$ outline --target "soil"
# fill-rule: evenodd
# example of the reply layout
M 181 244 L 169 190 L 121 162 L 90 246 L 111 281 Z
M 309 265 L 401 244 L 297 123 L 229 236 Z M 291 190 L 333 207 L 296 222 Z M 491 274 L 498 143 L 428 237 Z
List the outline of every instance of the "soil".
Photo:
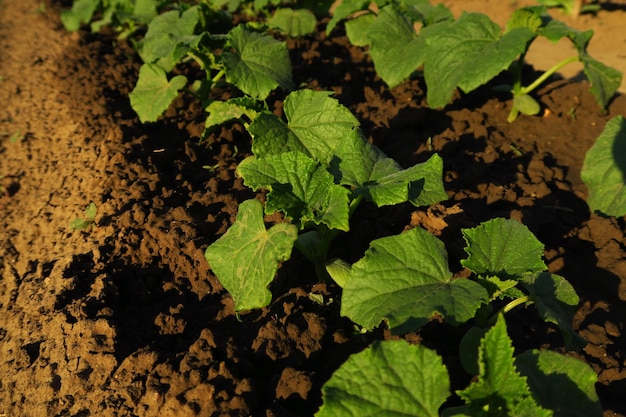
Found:
M 356 335 L 351 322 L 339 315 L 340 292 L 336 285 L 317 283 L 306 263 L 296 255 L 284 264 L 271 288 L 274 302 L 267 308 L 235 315 L 232 302 L 203 258 L 204 250 L 230 227 L 240 202 L 255 195 L 234 176 L 234 168 L 250 151 L 250 139 L 240 125 L 225 126 L 201 145 L 202 115 L 197 103 L 183 95 L 158 123 L 141 125 L 127 102 L 141 63 L 129 45 L 109 34 L 66 33 L 60 24 L 57 5 L 30 0 L 2 0 L 0 12 L 0 213 L 0 416 L 311 416 L 321 404 L 321 386 L 349 355 L 364 348 L 371 340 L 391 337 L 383 329 L 366 336 Z M 350 46 L 340 29 L 326 38 L 323 21 L 314 37 L 289 41 L 296 84 L 330 91 L 357 116 L 367 137 L 403 166 L 414 165 L 437 151 L 445 160 L 445 183 L 450 199 L 426 209 L 405 205 L 379 209 L 364 205 L 357 213 L 351 228 L 358 232 L 340 238 L 333 253 L 352 262 L 361 256 L 372 239 L 421 225 L 440 237 L 447 246 L 453 271 L 462 275 L 461 229 L 495 217 L 520 219 L 545 245 L 545 260 L 551 271 L 569 279 L 581 298 L 574 327 L 589 343 L 581 353 L 569 353 L 587 362 L 598 374 L 597 390 L 606 416 L 626 416 L 626 335 L 626 258 L 625 219 L 591 214 L 585 201 L 588 192 L 579 176 L 584 156 L 611 117 L 626 114 L 626 96 L 615 97 L 605 113 L 597 107 L 584 81 L 554 78 L 537 92 L 543 115 L 506 122 L 511 99 L 485 88 L 458 97 L 442 111 L 425 107 L 423 83 L 416 79 L 389 90 L 377 76 L 365 51 Z M 509 331 L 519 349 L 538 347 L 563 351 L 561 339 L 528 308 L 509 316 Z M 452 372 L 454 388 L 461 388 L 468 378 L 458 372 L 457 355 L 439 335 L 457 339 L 460 331 L 435 322 L 405 338 L 437 349 Z M 600 30 L 626 18 L 623 4 L 578 19 Z M 90 231 L 71 231 L 69 225 L 92 200 L 98 205 L 97 226 Z M 510 13 L 511 2 L 483 2 L 489 14 Z M 618 33 L 600 38 L 607 51 L 619 51 Z M 269 102 L 279 106 L 285 93 L 277 92 Z M 309 296 L 321 293 L 327 304 L 317 304 Z

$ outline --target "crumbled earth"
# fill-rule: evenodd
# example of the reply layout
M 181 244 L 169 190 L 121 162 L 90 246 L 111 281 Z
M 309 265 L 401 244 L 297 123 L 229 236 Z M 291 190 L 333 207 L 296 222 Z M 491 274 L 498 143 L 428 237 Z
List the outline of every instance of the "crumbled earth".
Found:
M 205 248 L 226 231 L 236 215 L 238 203 L 255 196 L 234 174 L 235 167 L 250 151 L 250 139 L 241 125 L 224 126 L 201 144 L 202 114 L 196 102 L 184 94 L 158 123 L 141 125 L 126 99 L 134 85 L 140 63 L 129 44 L 110 34 L 65 33 L 58 18 L 58 6 L 31 0 L 4 0 L 0 5 L 0 359 L 0 416 L 312 416 L 321 404 L 321 386 L 349 355 L 363 349 L 372 339 L 391 337 L 384 329 L 365 336 L 355 333 L 351 322 L 339 315 L 340 290 L 334 285 L 317 283 L 305 261 L 296 255 L 283 265 L 272 287 L 273 301 L 270 307 L 235 315 L 233 304 L 203 258 Z M 289 41 L 296 84 L 335 92 L 335 97 L 357 116 L 368 139 L 405 167 L 423 161 L 436 151 L 444 158 L 447 201 L 422 209 L 407 205 L 379 209 L 364 204 L 355 215 L 352 234 L 339 237 L 333 255 L 354 262 L 374 238 L 396 234 L 410 227 L 424 227 L 443 240 L 449 252 L 452 271 L 462 275 L 462 229 L 495 217 L 516 218 L 528 226 L 545 245 L 545 260 L 551 271 L 568 278 L 582 299 L 573 326 L 589 343 L 581 353 L 569 353 L 587 362 L 598 374 L 597 391 L 607 416 L 626 416 L 626 337 L 623 332 L 626 313 L 626 221 L 590 213 L 586 200 L 588 192 L 579 176 L 584 156 L 611 117 L 626 113 L 626 96 L 616 96 L 605 113 L 597 107 L 585 82 L 553 79 L 538 91 L 543 115 L 506 122 L 511 100 L 485 87 L 469 95 L 459 95 L 444 111 L 426 108 L 422 81 L 413 79 L 391 90 L 377 77 L 366 52 L 350 46 L 340 29 L 326 38 L 323 22 L 315 36 Z M 510 316 L 509 329 L 518 349 L 538 347 L 563 351 L 561 338 L 528 308 Z M 451 370 L 453 384 L 460 389 L 468 377 L 459 372 L 457 355 L 441 335 L 454 339 L 460 331 L 435 322 L 405 337 L 438 350 Z M 72 232 L 70 222 L 81 215 L 91 200 L 99 207 L 94 229 Z M 269 103 L 279 108 L 285 92 L 275 92 Z M 310 294 L 322 295 L 324 303 L 315 302 Z M 625 20 L 623 10 L 608 11 Z

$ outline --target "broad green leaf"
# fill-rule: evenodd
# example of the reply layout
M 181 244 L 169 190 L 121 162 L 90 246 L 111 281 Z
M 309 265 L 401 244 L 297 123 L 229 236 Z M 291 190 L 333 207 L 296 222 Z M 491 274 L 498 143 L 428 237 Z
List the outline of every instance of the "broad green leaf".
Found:
M 562 277 L 545 271 L 544 272 L 527 274 L 520 281 L 522 285 L 528 292 L 535 302 L 536 307 L 540 315 L 545 321 L 557 324 L 563 334 L 566 345 L 569 349 L 576 350 L 580 350 L 586 345 L 586 341 L 581 337 L 576 332 L 572 327 L 573 318 L 578 306 L 579 298 L 571 284 Z
M 505 34 L 516 28 L 521 27 L 529 28 L 534 34 L 544 25 L 542 17 L 546 11 L 544 7 L 525 7 L 520 9 L 515 10 L 507 22 L 504 32 Z
M 142 123 L 156 121 L 161 114 L 168 108 L 171 103 L 178 95 L 178 91 L 184 87 L 187 82 L 187 78 L 182 75 L 177 75 L 168 81 L 165 71 L 158 64 L 144 64 L 140 69 L 137 85 L 129 95 L 131 106 L 138 115 Z
M 344 287 L 350 276 L 351 266 L 350 264 L 340 259 L 335 259 L 326 265 L 326 270 L 329 274 L 335 283 L 341 287 Z
M 291 37 L 301 37 L 313 33 L 315 30 L 317 22 L 315 15 L 310 10 L 304 9 L 278 8 L 270 19 L 268 19 L 268 23 L 273 26 L 277 27 L 284 33 Z
M 461 340 L 459 347 L 459 358 L 464 370 L 470 375 L 474 376 L 480 374 L 479 357 L 479 351 L 482 340 L 489 329 L 481 327 L 474 326 L 467 331 Z
M 423 43 L 419 40 L 411 23 L 393 6 L 389 6 L 382 8 L 375 21 L 369 26 L 367 34 L 370 44 L 370 53 L 378 75 L 391 87 L 396 86 L 409 77 L 423 62 L 421 47 Z
M 306 227 L 309 222 L 316 224 L 324 224 L 331 229 L 349 231 L 349 191 L 343 187 L 335 184 L 333 178 L 322 165 L 302 153 L 296 152 L 287 152 L 262 158 L 250 157 L 240 163 L 237 171 L 244 179 L 245 184 L 256 190 L 262 188 L 271 190 L 267 197 L 266 210 L 269 214 L 279 210 L 302 228 Z
M 287 124 L 272 114 L 262 114 L 250 125 L 249 130 L 254 139 L 252 149 L 255 155 L 261 157 L 288 151 L 296 151 L 301 152 L 326 165 L 329 164 L 342 140 L 351 133 L 353 128 L 359 126 L 359 122 L 346 107 L 342 105 L 335 99 L 329 97 L 330 92 L 307 90 L 293 91 L 285 100 L 284 107 Z
M 526 378 L 519 374 L 514 363 L 514 351 L 511 341 L 508 336 L 504 317 L 500 315 L 496 323 L 485 335 L 480 344 L 478 355 L 479 371 L 478 380 L 474 382 L 467 388 L 456 393 L 467 403 L 467 415 L 547 417 L 552 416 L 552 412 L 539 406 L 532 397 Z
M 341 184 L 354 187 L 353 195 L 362 195 L 379 206 L 399 204 L 408 201 L 417 206 L 432 204 L 448 198 L 443 186 L 443 163 L 439 155 L 433 155 L 428 161 L 403 170 L 393 159 L 389 158 L 376 147 L 368 142 L 357 129 L 344 138 L 337 150 L 335 158 L 331 164 L 330 170 Z
M 226 78 L 228 82 L 235 85 L 245 93 L 259 100 L 264 100 L 274 88 L 280 87 L 291 90 L 294 86 L 291 76 L 291 64 L 287 48 L 284 42 L 280 42 L 268 35 L 249 30 L 245 25 L 238 25 L 228 33 L 228 47 L 232 48 L 232 52 L 225 52 L 221 55 L 226 69 Z
M 443 4 L 438 4 L 432 5 L 429 0 L 403 0 L 400 4 L 404 6 L 403 11 L 406 15 L 410 17 L 412 22 L 421 22 L 424 26 L 428 26 L 445 21 L 454 22 L 454 17 L 451 11 Z
M 95 12 L 101 4 L 101 0 L 74 0 L 71 10 L 62 10 L 60 13 L 60 19 L 67 31 L 75 31 L 79 29 L 81 24 L 90 22 Z
M 291 131 L 287 123 L 283 122 L 279 117 L 269 112 L 261 112 L 248 127 L 248 130 L 253 139 L 252 144 L 252 151 L 258 157 L 265 157 L 291 151 L 297 151 L 310 156 L 311 154 L 305 145 L 299 139 L 294 132 Z
M 371 0 L 345 0 L 340 2 L 335 10 L 334 9 L 333 15 L 327 25 L 326 34 L 329 35 L 336 26 L 341 20 L 345 19 L 354 13 L 361 10 L 367 10 Z
M 345 23 L 346 34 L 352 45 L 357 46 L 368 46 L 370 42 L 368 35 L 368 29 L 376 21 L 376 16 L 371 13 L 367 13 L 350 20 Z
M 466 251 L 470 257 L 461 261 L 462 265 L 479 275 L 487 275 L 496 276 L 502 279 L 519 279 L 527 272 L 539 272 L 547 269 L 542 260 L 544 246 L 524 225 L 514 220 L 496 218 L 483 223 L 473 229 L 463 229 L 462 233 L 467 244 Z
M 416 228 L 399 235 L 373 240 L 364 257 L 352 266 L 349 278 L 343 288 L 341 314 L 370 330 L 385 320 L 394 334 L 402 333 L 414 330 L 424 325 L 437 313 L 443 316 L 446 321 L 453 324 L 463 323 L 473 317 L 480 304 L 489 299 L 485 288 L 470 280 L 464 279 L 452 279 L 452 275 L 448 268 L 446 251 L 442 242 L 424 230 Z
M 438 417 L 440 408 L 450 394 L 450 383 L 446 368 L 437 353 L 422 346 L 411 345 L 402 339 L 394 341 L 377 341 L 362 352 L 352 355 L 332 376 L 322 387 L 323 403 L 315 417 L 364 417 L 368 416 L 403 417 Z
M 254 199 L 241 202 L 235 222 L 224 235 L 206 249 L 205 258 L 225 289 L 230 293 L 234 301 L 236 311 L 246 310 L 263 307 L 269 304 L 271 300 L 271 294 L 267 287 L 274 277 L 280 262 L 289 259 L 298 232 L 296 227 L 290 224 L 283 223 L 277 224 L 266 230 L 263 218 L 263 208 L 260 202 Z
M 613 97 L 620 85 L 623 74 L 619 71 L 604 64 L 585 53 L 579 57 L 583 64 L 584 72 L 588 79 L 591 85 L 590 90 L 599 106 L 605 108 Z
M 626 214 L 626 121 L 623 116 L 616 116 L 609 121 L 595 143 L 586 154 L 581 174 L 582 179 L 589 190 L 588 204 L 593 211 L 598 211 L 611 216 L 620 217 Z
M 554 417 L 600 417 L 604 414 L 596 392 L 595 385 L 597 381 L 597 376 L 594 370 L 588 365 L 580 360 L 550 351 L 529 350 L 516 357 L 515 363 L 520 373 L 526 377 L 533 396 L 542 407 L 554 410 Z
M 140 56 L 145 63 L 156 63 L 160 66 L 167 72 L 171 71 L 178 61 L 183 57 L 186 52 L 184 49 L 179 48 L 179 44 L 190 44 L 195 39 L 194 34 L 195 29 L 199 22 L 200 18 L 197 6 L 190 8 L 182 13 L 176 10 L 169 11 L 159 15 L 152 20 L 149 25 L 144 39 L 137 44 L 137 48 Z
M 159 4 L 159 0 L 136 0 L 133 11 L 133 17 L 138 23 L 147 24 L 150 22 L 158 15 L 157 8 Z
M 424 53 L 424 74 L 427 86 L 427 99 L 430 106 L 436 109 L 445 106 L 451 99 L 457 85 L 465 92 L 469 92 L 486 83 L 508 67 L 527 47 L 528 42 L 536 35 L 528 27 L 516 27 L 500 37 L 500 27 L 485 15 L 477 13 L 464 13 L 455 23 L 446 26 L 446 30 L 438 31 L 425 39 L 426 49 Z
M 223 101 L 212 101 L 206 109 L 208 115 L 205 124 L 205 129 L 209 129 L 215 126 L 221 125 L 230 121 L 240 119 L 244 116 L 253 121 L 259 113 L 263 110 L 263 106 L 258 104 L 259 102 L 248 97 L 239 97 Z

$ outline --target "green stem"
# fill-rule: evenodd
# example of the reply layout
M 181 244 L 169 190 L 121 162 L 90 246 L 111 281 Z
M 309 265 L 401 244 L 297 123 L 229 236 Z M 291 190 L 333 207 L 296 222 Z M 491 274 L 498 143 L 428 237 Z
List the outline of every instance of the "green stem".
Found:
M 532 298 L 528 295 L 525 295 L 525 296 L 515 299 L 510 302 L 504 306 L 501 310 L 503 314 L 505 314 L 513 309 L 518 306 L 521 305 L 525 304 L 529 302 L 532 302 Z
M 360 195 L 350 202 L 349 209 L 349 217 L 351 218 L 354 213 L 363 199 L 363 195 Z
M 522 88 L 521 81 L 522 75 L 522 71 L 525 57 L 525 53 L 522 53 L 517 61 L 513 65 L 511 70 L 513 78 L 513 94 L 515 95 L 519 94 L 519 93 Z
M 488 326 L 492 326 L 495 324 L 500 313 L 505 314 L 517 307 L 524 304 L 533 302 L 533 300 L 528 294 L 519 298 L 513 300 L 508 303 L 502 308 L 490 317 L 488 321 Z
M 221 69 L 211 80 L 212 81 L 212 85 L 211 88 L 213 88 L 218 81 L 225 75 L 225 69 Z
M 576 61 L 579 59 L 578 56 L 573 56 L 568 58 L 567 58 L 557 64 L 545 72 L 531 84 L 529 86 L 521 88 L 520 94 L 528 94 L 540 85 L 547 79 L 556 72 L 564 66 L 568 64 Z
M 316 275 L 321 282 L 328 282 L 330 277 L 326 269 L 328 254 L 332 240 L 336 237 L 339 231 L 334 229 L 329 229 L 322 225 L 315 225 L 315 231 L 306 232 L 309 233 L 314 233 L 319 240 L 309 241 L 309 244 L 303 244 L 301 240 L 297 239 L 294 245 L 297 250 L 302 253 L 305 258 L 314 264 Z

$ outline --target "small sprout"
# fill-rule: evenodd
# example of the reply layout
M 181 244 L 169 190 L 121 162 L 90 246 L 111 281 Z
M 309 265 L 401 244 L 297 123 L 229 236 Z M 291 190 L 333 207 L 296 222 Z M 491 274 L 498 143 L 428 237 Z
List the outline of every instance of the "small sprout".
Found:
M 15 143 L 21 141 L 24 137 L 20 131 L 19 130 L 15 132 L 9 137 L 9 142 L 11 143 Z
M 97 207 L 94 202 L 90 202 L 85 211 L 85 218 L 77 218 L 72 221 L 70 225 L 71 230 L 79 230 L 90 231 L 92 227 L 94 227 L 96 223 L 95 221 L 95 217 L 97 213 Z
M 567 113 L 567 114 L 572 120 L 576 120 L 576 108 L 572 107 Z
M 509 145 L 513 152 L 518 156 L 522 156 L 523 154 L 523 152 L 517 147 L 511 143 Z

